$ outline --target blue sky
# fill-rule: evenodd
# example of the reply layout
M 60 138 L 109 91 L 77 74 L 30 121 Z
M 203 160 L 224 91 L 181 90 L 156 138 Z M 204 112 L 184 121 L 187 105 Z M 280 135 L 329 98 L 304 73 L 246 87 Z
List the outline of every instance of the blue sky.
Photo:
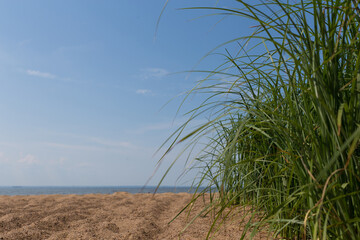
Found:
M 218 1 L 170 1 L 163 15 L 155 38 L 156 24 L 165 0 L 109 0 L 105 1 L 79 0 L 75 1 L 35 0 L 14 1 L 0 1 L 0 185 L 143 185 L 152 174 L 160 154 L 154 155 L 157 149 L 185 118 L 180 114 L 200 103 L 201 96 L 187 102 L 179 115 L 175 118 L 181 97 L 177 97 L 164 107 L 167 102 L 192 87 L 202 76 L 198 74 L 172 74 L 192 69 L 205 54 L 218 45 L 249 30 L 249 23 L 233 19 L 226 19 L 219 23 L 220 16 L 193 19 L 212 12 L 193 10 L 176 10 L 181 7 L 198 6 L 214 6 Z M 184 168 L 184 162 L 179 162 L 165 181 L 165 185 L 187 185 L 194 175 L 188 175 L 178 182 L 175 181 Z M 200 69 L 208 69 L 221 63 L 218 57 L 210 57 L 196 66 Z M 156 185 L 166 167 L 180 150 L 175 150 L 149 184 Z M 219 6 L 236 6 L 236 2 L 231 0 L 218 2 Z

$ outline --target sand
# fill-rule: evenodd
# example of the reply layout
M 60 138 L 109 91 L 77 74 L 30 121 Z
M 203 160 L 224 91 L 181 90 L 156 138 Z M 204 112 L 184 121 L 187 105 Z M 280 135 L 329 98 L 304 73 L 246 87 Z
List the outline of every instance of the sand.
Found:
M 190 200 L 192 195 L 187 193 L 137 194 L 132 194 L 120 192 L 112 194 L 62 195 L 5 196 L 0 196 L 0 239 L 4 240 L 17 239 L 15 240 L 28 239 L 114 239 L 205 239 L 213 219 L 212 214 L 202 215 L 193 222 L 183 233 L 179 234 L 190 220 L 186 211 L 170 224 L 169 223 Z M 234 215 L 233 219 L 227 221 L 215 235 L 213 239 L 239 239 L 243 229 L 241 217 Z M 199 213 L 205 201 L 198 201 L 190 215 Z M 258 235 L 256 239 L 268 239 L 266 234 Z

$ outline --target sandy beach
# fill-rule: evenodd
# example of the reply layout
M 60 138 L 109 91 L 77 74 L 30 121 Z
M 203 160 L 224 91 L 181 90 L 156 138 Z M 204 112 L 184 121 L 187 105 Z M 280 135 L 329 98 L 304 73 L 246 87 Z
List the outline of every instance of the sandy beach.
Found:
M 212 222 L 213 217 L 209 214 L 205 216 L 203 214 L 198 218 L 182 233 L 180 233 L 194 215 L 200 212 L 206 200 L 198 201 L 190 215 L 185 211 L 173 222 L 168 224 L 190 200 L 192 195 L 187 193 L 137 194 L 121 192 L 112 194 L 63 195 L 4 196 L 0 196 L 0 240 L 41 239 L 156 239 L 205 239 Z M 239 239 L 243 228 L 241 221 L 242 217 L 238 214 L 221 226 L 220 230 L 215 234 L 213 239 Z M 257 236 L 257 239 L 267 239 L 266 234 Z

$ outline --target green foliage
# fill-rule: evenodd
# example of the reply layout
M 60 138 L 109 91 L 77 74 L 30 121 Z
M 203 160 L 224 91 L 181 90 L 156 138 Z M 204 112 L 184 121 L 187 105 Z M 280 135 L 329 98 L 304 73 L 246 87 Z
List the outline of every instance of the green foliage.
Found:
M 359 239 L 360 233 L 360 50 L 360 14 L 359 1 L 321 0 L 286 1 L 268 0 L 258 3 L 238 0 L 239 9 L 209 8 L 201 9 L 217 9 L 220 14 L 250 18 L 255 22 L 256 29 L 252 35 L 239 37 L 227 44 L 238 43 L 239 52 L 231 54 L 227 51 L 224 55 L 225 62 L 216 69 L 209 72 L 209 76 L 200 82 L 190 93 L 210 92 L 211 96 L 191 113 L 190 121 L 185 123 L 175 134 L 170 149 L 178 142 L 188 141 L 191 145 L 207 137 L 208 142 L 197 162 L 203 169 L 199 184 L 209 184 L 209 188 L 216 188 L 220 195 L 219 206 L 252 204 L 263 214 L 260 220 L 253 223 L 255 231 L 266 225 L 278 236 L 290 239 Z M 187 135 L 182 134 L 189 122 L 207 113 L 210 121 Z

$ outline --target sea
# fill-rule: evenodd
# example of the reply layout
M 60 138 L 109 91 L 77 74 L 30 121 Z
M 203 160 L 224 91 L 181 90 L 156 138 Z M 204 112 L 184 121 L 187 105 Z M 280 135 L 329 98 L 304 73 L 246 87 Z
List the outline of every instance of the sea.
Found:
M 132 194 L 141 193 L 159 193 L 165 193 L 169 192 L 174 193 L 186 192 L 193 193 L 196 191 L 190 187 L 161 186 L 156 191 L 156 186 L 145 186 L 147 187 L 139 186 L 0 186 L 0 195 L 37 195 L 60 194 L 77 194 L 81 195 L 86 194 L 111 194 L 117 192 L 127 192 Z

